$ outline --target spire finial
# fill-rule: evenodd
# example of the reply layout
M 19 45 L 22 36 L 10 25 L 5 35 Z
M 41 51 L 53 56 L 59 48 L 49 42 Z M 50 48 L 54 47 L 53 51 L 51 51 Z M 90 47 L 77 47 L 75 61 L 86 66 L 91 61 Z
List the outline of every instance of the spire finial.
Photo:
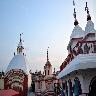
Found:
M 20 36 L 20 41 L 17 47 L 17 54 L 19 54 L 23 53 L 23 50 L 24 48 L 22 44 L 22 40 L 21 35 L 24 33 L 21 33 Z
M 20 43 L 22 41 L 21 37 L 21 33 L 20 36 Z
M 77 22 L 76 15 L 75 4 L 74 0 L 73 0 L 73 3 L 74 11 L 73 15 L 75 19 L 74 25 L 76 25 L 74 26 L 78 25 L 78 20 Z
M 89 9 L 87 5 L 87 1 L 86 4 L 85 10 L 87 13 L 87 21 L 92 19 L 91 18 L 91 17 L 89 13 Z
M 48 51 L 49 47 L 47 49 L 47 61 L 49 61 Z
M 22 42 L 22 38 L 21 37 L 23 33 L 21 33 L 20 36 L 20 42 Z

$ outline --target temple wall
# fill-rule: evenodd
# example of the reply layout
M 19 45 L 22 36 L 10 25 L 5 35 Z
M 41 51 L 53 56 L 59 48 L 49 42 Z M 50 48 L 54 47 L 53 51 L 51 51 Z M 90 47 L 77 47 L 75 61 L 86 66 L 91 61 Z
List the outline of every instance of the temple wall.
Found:
M 22 96 L 27 96 L 28 90 L 28 77 L 24 72 L 23 74 L 21 70 L 18 70 L 21 72 L 13 71 L 15 70 L 9 72 L 7 73 L 9 74 L 5 75 L 4 82 L 4 89 L 12 89 L 17 91 L 21 93 L 22 94 L 24 95 Z
M 81 73 L 81 72 L 78 71 L 77 73 L 75 72 L 74 72 L 69 75 L 65 76 L 62 80 L 62 81 L 64 84 L 66 80 L 67 82 L 67 87 L 68 85 L 68 80 L 71 79 L 72 84 L 72 88 L 74 85 L 74 81 L 75 77 L 78 77 L 81 85 L 82 91 L 83 93 L 84 87 L 83 77 Z M 68 94 L 69 92 L 69 86 L 68 88 Z M 83 96 L 85 95 L 81 95 L 79 96 Z M 70 96 L 69 93 L 68 96 Z M 74 92 L 73 95 L 74 96 Z M 62 85 L 62 84 L 61 83 L 61 85 Z

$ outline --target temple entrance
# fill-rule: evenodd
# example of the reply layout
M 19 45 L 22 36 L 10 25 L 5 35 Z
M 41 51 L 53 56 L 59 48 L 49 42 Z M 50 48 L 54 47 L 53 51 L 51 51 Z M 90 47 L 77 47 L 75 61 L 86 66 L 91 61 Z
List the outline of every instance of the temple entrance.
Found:
M 96 75 L 91 81 L 90 83 L 89 90 L 89 96 L 96 96 Z

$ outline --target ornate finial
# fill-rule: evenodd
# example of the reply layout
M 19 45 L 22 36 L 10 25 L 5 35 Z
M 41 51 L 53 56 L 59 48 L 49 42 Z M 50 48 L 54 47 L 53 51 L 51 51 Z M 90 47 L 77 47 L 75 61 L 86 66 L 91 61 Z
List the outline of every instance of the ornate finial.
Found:
M 20 36 L 20 43 L 22 41 L 21 37 L 21 33 Z
M 86 4 L 85 10 L 87 13 L 87 21 L 92 19 L 91 18 L 91 17 L 89 13 L 89 9 L 87 5 L 87 1 Z
M 87 5 L 87 1 L 86 3 L 85 12 L 86 10 L 88 15 L 89 13 L 89 9 Z
M 75 19 L 74 25 L 76 25 L 74 26 L 78 25 L 78 22 L 76 18 L 76 13 L 75 8 L 75 4 L 74 0 L 73 1 L 74 11 L 73 15 Z
M 76 21 L 76 12 L 74 7 L 74 11 L 73 15 Z
M 21 33 L 20 36 L 20 42 L 22 42 L 21 35 L 24 33 Z
M 17 47 L 17 54 L 21 54 L 22 53 L 23 55 L 23 50 L 24 48 L 22 44 L 22 40 L 21 35 L 24 33 L 20 34 L 20 41 Z
M 48 52 L 49 46 L 47 49 L 47 61 L 49 61 Z

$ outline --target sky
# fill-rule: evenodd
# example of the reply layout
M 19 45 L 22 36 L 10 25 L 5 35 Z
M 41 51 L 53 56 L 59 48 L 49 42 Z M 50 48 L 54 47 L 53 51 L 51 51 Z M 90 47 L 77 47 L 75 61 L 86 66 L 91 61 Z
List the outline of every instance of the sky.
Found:
M 74 27 L 73 8 L 73 1 L 71 0 L 0 0 L 0 71 L 4 70 L 5 71 L 10 61 L 13 57 L 17 47 L 19 40 L 19 34 L 22 33 L 23 33 L 22 40 L 23 38 L 24 42 L 23 44 L 25 48 L 25 52 L 28 63 L 29 68 L 34 72 L 37 70 L 40 71 L 40 70 L 43 71 L 44 65 L 46 62 L 46 52 L 49 45 L 49 59 L 51 63 L 53 68 L 56 68 L 56 71 L 60 69 L 59 68 L 62 63 L 67 56 L 67 46 L 69 42 L 70 38 L 70 36 Z M 94 15 L 94 9 L 96 4 L 95 3 L 94 5 L 92 0 L 75 0 L 76 5 L 77 19 L 79 23 L 79 24 L 82 28 L 84 30 L 86 23 L 86 13 L 84 10 L 85 6 L 85 2 L 88 1 L 88 5 L 90 10 L 90 12 L 93 22 L 95 21 Z M 96 22 L 95 22 L 95 26 L 96 24 Z

